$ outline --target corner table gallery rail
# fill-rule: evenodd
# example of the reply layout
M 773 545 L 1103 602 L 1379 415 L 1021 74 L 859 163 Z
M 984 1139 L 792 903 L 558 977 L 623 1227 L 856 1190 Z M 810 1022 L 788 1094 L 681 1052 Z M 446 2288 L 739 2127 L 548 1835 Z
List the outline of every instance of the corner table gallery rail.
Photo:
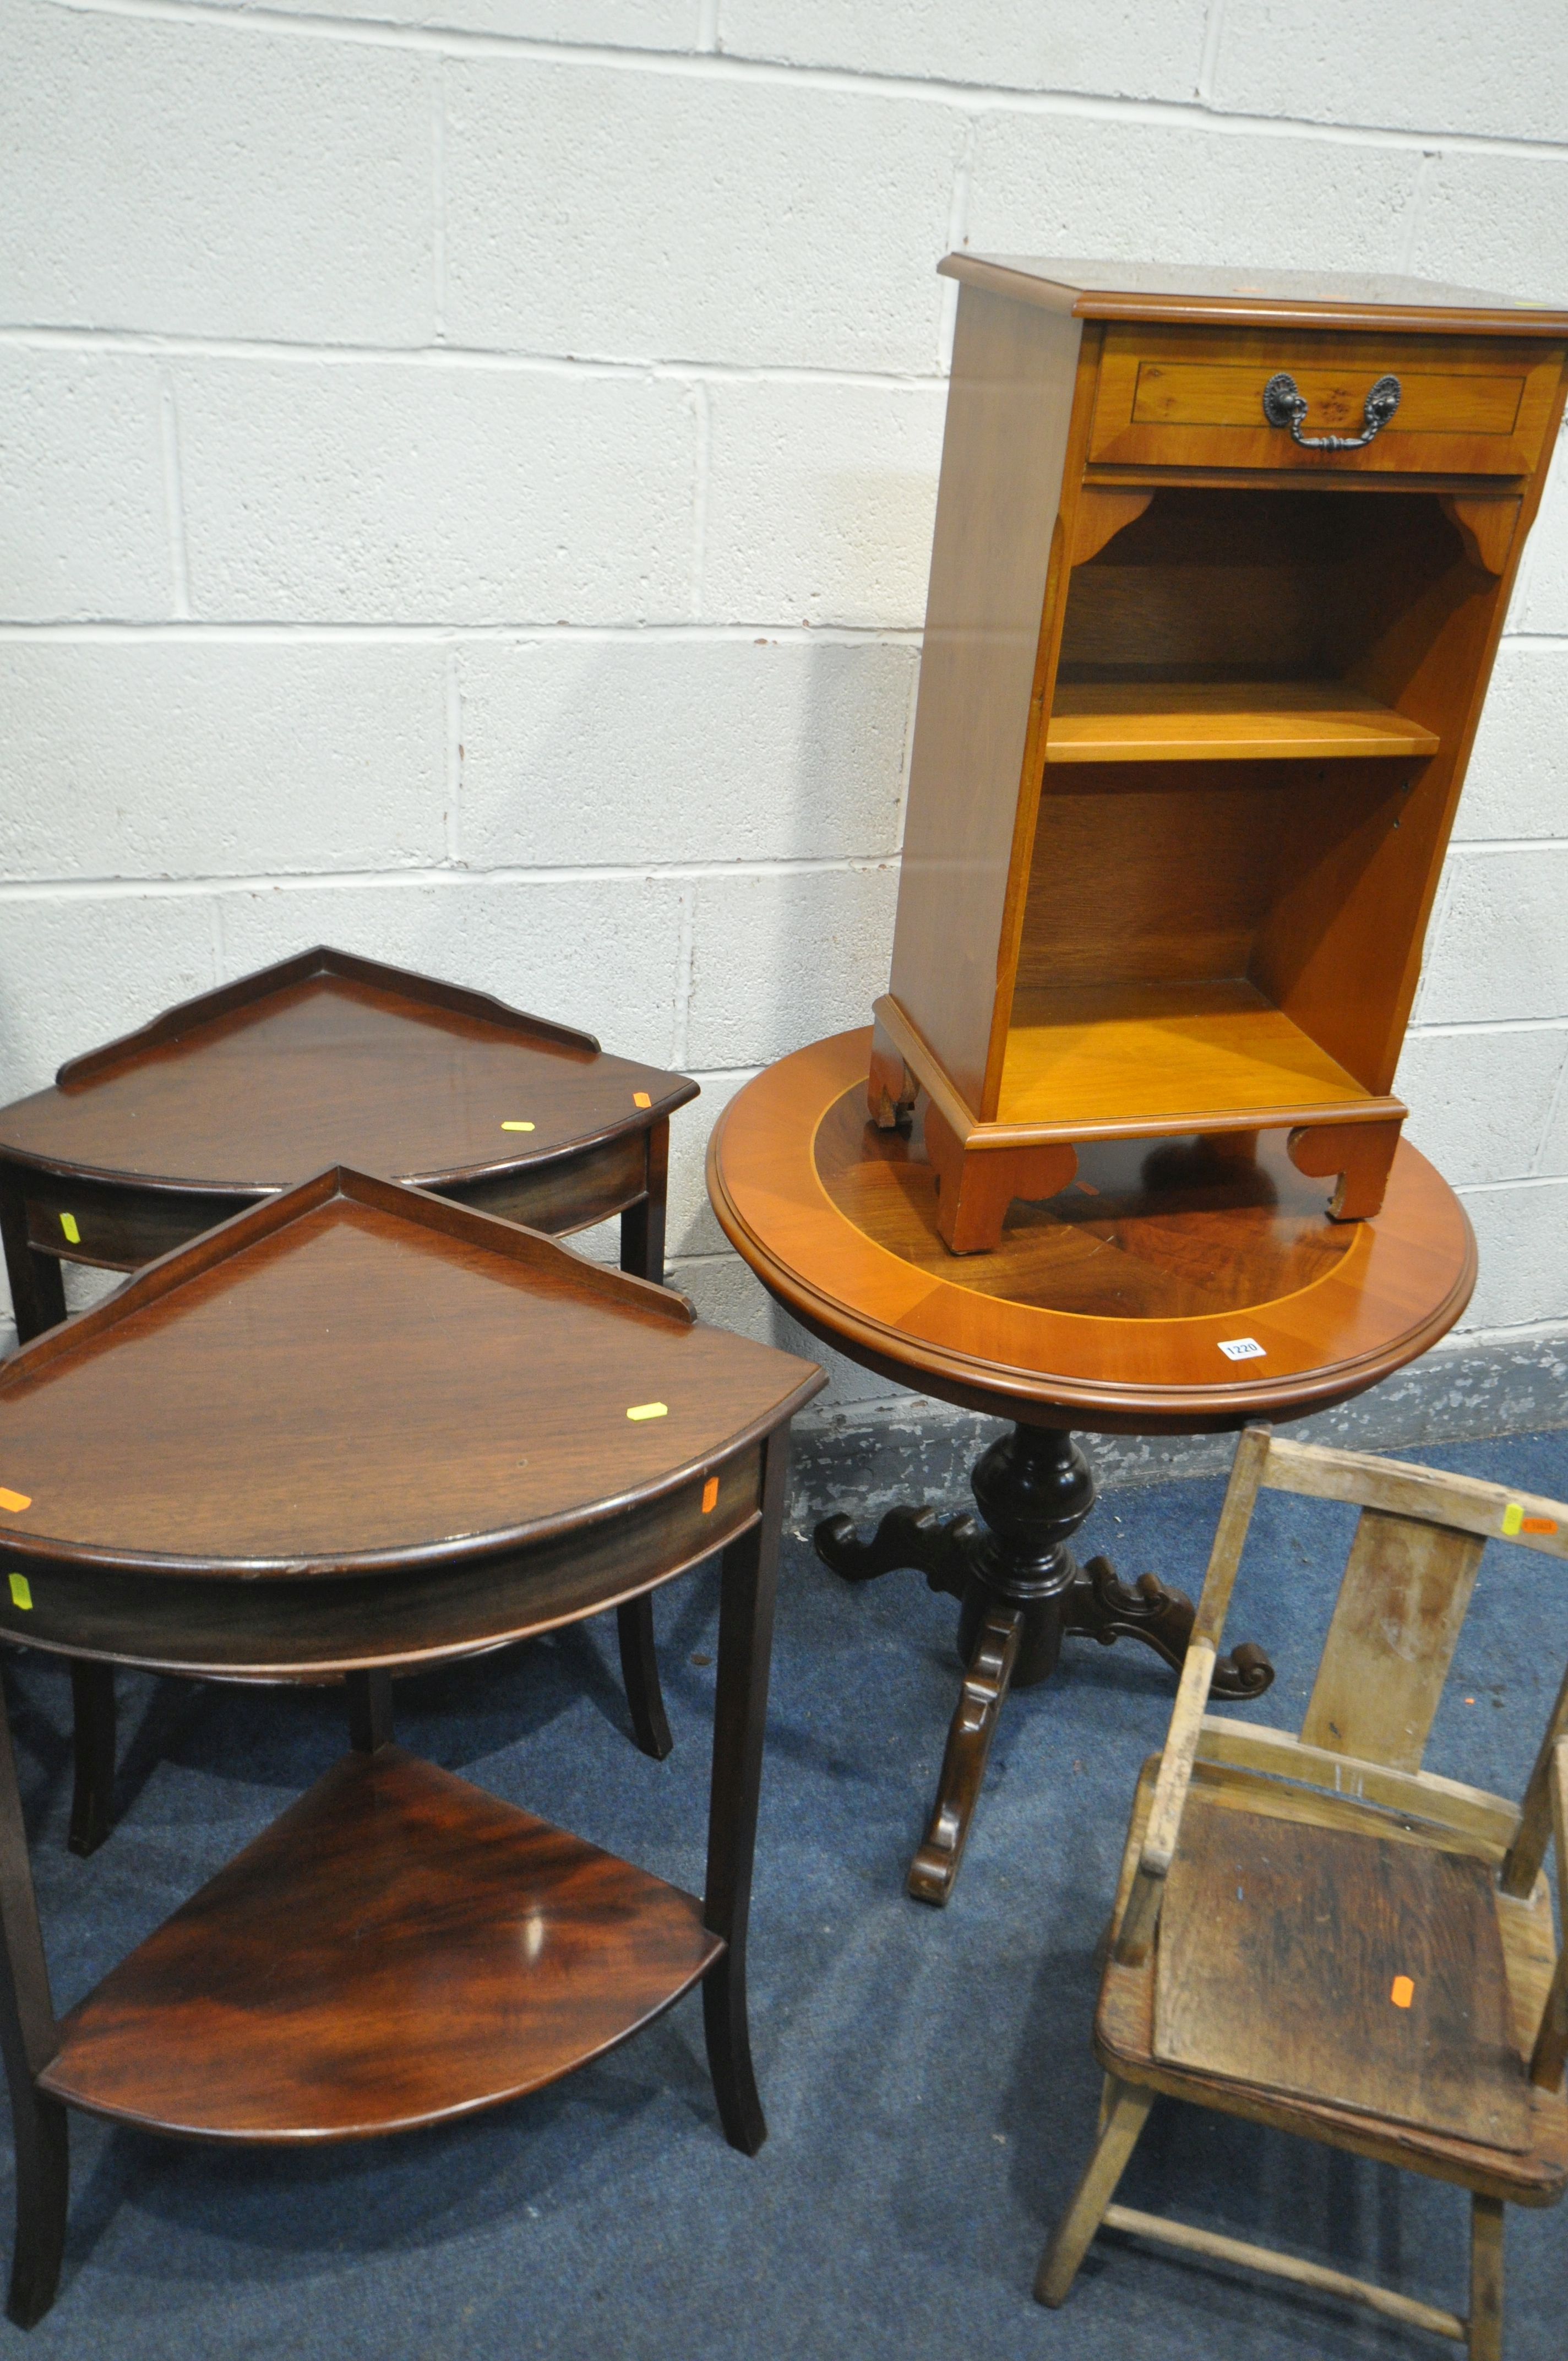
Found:
M 980 1458 L 971 1480 L 983 1524 L 922 1508 L 894 1509 L 864 1543 L 848 1516 L 827 1519 L 815 1537 L 822 1558 L 851 1582 L 907 1566 L 961 1600 L 958 1649 L 966 1667 L 929 1823 L 908 1878 L 912 1895 L 939 1905 L 950 1897 L 1006 1690 L 1048 1677 L 1065 1635 L 1141 1639 L 1179 1667 L 1191 1626 L 1192 1602 L 1146 1574 L 1134 1588 L 1101 1556 L 1080 1567 L 1068 1545 L 1096 1501 L 1092 1473 L 1070 1430 L 1156 1435 L 1233 1431 L 1255 1419 L 1288 1420 L 1346 1400 L 1418 1357 L 1459 1319 L 1475 1280 L 1475 1244 L 1461 1203 L 1423 1157 L 1401 1141 L 1381 1213 L 1355 1225 L 1330 1219 L 1331 1179 L 1305 1177 L 1288 1159 L 1282 1136 L 1102 1142 L 1084 1147 L 1074 1183 L 1047 1203 L 1013 1205 L 999 1247 L 985 1255 L 955 1258 L 938 1232 L 937 1183 L 919 1129 L 880 1130 L 867 1121 L 864 1082 L 871 1034 L 856 1030 L 798 1050 L 744 1087 L 724 1113 L 709 1144 L 709 1191 L 723 1230 L 777 1301 L 813 1334 L 872 1371 L 1013 1424 Z M 1274 1676 L 1259 1649 L 1244 1643 L 1218 1668 L 1216 1695 L 1257 1696 Z
M 62 1261 L 128 1271 L 328 1165 L 344 1161 L 558 1235 L 620 1214 L 622 1270 L 663 1281 L 669 1115 L 697 1094 L 695 1082 L 602 1053 L 593 1037 L 513 1010 L 486 994 L 320 946 L 173 1007 L 137 1032 L 68 1061 L 50 1087 L 0 1111 L 0 1230 L 21 1343 L 65 1318 Z M 71 1849 L 85 1855 L 107 1834 L 115 1748 L 113 1669 L 82 1658 L 73 1665 L 77 1743 Z M 657 1758 L 670 1751 L 648 1598 L 630 1599 L 618 1616 L 623 1673 L 637 1744 Z
M 541 2087 L 629 2037 L 700 1981 L 709 2060 L 726 2137 L 750 2154 L 766 2136 L 748 2048 L 744 1960 L 789 1421 L 824 1381 L 815 1365 L 698 1324 L 685 1298 L 589 1263 L 534 1232 L 354 1170 L 333 1170 L 256 1206 L 144 1269 L 111 1298 L 36 1339 L 0 1370 L 0 1635 L 74 1657 L 223 1679 L 346 1681 L 353 1751 L 57 2022 L 50 1998 L 7 1730 L 0 1727 L 0 2023 L 15 2124 L 18 2220 L 9 2314 L 27 2326 L 53 2301 L 67 2221 L 67 2107 L 192 2138 L 307 2145 L 448 2120 Z M 718 1551 L 723 1552 L 707 1883 L 701 1901 L 393 1746 L 390 1675 L 557 1628 L 645 1594 Z

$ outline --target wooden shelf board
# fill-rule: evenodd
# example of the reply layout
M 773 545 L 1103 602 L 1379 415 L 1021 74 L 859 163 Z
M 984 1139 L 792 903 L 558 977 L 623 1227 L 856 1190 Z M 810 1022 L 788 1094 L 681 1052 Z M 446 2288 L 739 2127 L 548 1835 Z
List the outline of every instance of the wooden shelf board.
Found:
M 70 2103 L 159 2130 L 197 2136 L 295 2143 L 368 2136 L 460 2115 L 543 2086 L 625 2037 L 685 1992 L 723 1950 L 692 1896 L 393 1746 L 340 1763 L 124 1960 L 67 2017 L 42 2086 Z
M 1058 683 L 1047 735 L 1046 760 L 1049 764 L 1182 760 L 1313 759 L 1433 754 L 1441 742 L 1431 731 L 1342 682 L 1141 682 Z
M 999 1123 L 1124 1121 L 1301 1106 L 1360 1105 L 1373 1096 L 1248 982 L 1226 979 L 1165 984 L 1115 984 L 1019 991 L 1015 996 L 996 1119 Z

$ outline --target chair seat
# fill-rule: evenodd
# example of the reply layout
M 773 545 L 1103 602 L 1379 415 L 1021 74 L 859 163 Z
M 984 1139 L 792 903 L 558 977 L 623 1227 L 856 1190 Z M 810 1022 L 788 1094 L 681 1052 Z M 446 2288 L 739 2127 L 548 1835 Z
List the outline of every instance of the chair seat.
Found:
M 1568 2098 L 1530 2086 L 1524 2070 L 1555 1958 L 1550 1895 L 1543 1878 L 1526 1903 L 1497 1894 L 1487 1846 L 1322 1790 L 1198 1763 L 1155 1946 L 1139 1968 L 1107 1961 L 1094 2044 L 1102 2064 L 1116 2076 L 1523 2203 L 1550 2204 L 1568 2184 Z M 1159 1767 L 1146 1763 L 1138 1785 L 1116 1913 L 1124 1905 Z

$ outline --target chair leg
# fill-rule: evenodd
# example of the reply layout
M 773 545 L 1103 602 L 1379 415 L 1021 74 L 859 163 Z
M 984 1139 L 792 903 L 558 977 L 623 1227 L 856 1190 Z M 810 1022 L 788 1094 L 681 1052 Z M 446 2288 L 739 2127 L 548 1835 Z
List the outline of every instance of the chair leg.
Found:
M 1467 2345 L 1471 2361 L 1502 2361 L 1502 2340 L 1505 2232 L 1503 2202 L 1476 2194 L 1472 2197 L 1471 2273 Z
M 662 1694 L 655 1641 L 652 1596 L 646 1593 L 622 1603 L 617 1611 L 621 1666 L 636 1744 L 644 1753 L 660 1762 L 668 1756 L 674 1747 Z
M 1069 2291 L 1088 2247 L 1105 2213 L 1151 2109 L 1155 2093 L 1106 2075 L 1098 2141 L 1074 2195 L 1042 2257 L 1034 2289 L 1036 2300 L 1050 2307 L 1061 2304 Z

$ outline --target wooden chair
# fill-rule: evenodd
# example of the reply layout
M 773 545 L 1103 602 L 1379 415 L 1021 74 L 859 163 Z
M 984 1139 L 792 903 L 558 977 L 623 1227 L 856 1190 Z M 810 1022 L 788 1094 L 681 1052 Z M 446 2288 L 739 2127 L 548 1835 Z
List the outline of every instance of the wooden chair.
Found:
M 1568 1942 L 1559 1957 L 1542 1860 L 1554 1834 L 1560 1878 L 1568 1888 L 1568 1678 L 1563 1683 L 1521 1805 L 1422 1771 L 1421 1760 L 1487 1537 L 1568 1557 L 1568 1508 L 1439 1471 L 1282 1441 L 1250 1427 L 1239 1444 L 1163 1755 L 1146 1763 L 1135 1800 L 1093 2037 L 1106 2078 L 1095 2152 L 1040 2262 L 1036 2296 L 1060 2304 L 1101 2224 L 1355 2300 L 1497 2361 L 1502 2351 L 1503 2203 L 1552 2204 L 1568 2183 Z M 1115 2189 L 1158 2092 L 1459 2184 L 1473 2192 L 1468 2318 L 1286 2255 L 1113 2203 Z M 1260 1487 L 1357 1504 L 1363 1510 L 1299 1736 L 1204 1713 L 1232 1587 Z

